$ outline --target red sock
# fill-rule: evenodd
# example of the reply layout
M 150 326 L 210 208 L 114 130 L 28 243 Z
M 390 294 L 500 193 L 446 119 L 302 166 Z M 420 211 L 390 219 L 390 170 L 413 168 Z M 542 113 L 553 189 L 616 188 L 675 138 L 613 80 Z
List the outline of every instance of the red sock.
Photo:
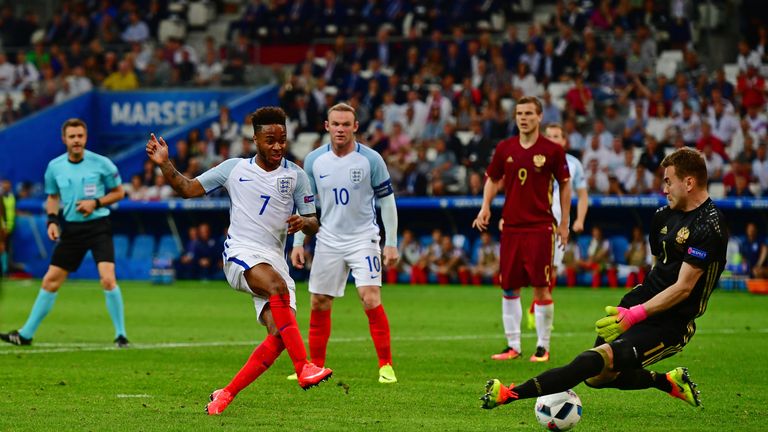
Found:
M 290 306 L 290 294 L 274 295 L 269 297 L 270 306 L 274 320 L 286 349 L 293 363 L 297 374 L 300 374 L 303 367 L 307 362 L 306 357 L 306 351 L 303 340 L 299 331 L 295 317 L 292 312 Z
M 255 380 L 270 367 L 279 356 L 285 347 L 281 339 L 272 335 L 267 335 L 266 339 L 260 344 L 255 349 L 245 364 L 232 380 L 224 389 L 234 396 L 236 395 Z
M 468 270 L 463 268 L 458 270 L 458 277 L 461 285 L 468 285 L 470 280 L 470 274 Z
M 482 279 L 480 275 L 478 274 L 473 274 L 472 277 L 472 284 L 475 285 L 481 285 L 482 283 Z
M 636 284 L 637 278 L 637 274 L 636 272 L 632 272 L 628 274 L 627 279 L 625 285 L 626 288 L 631 288 L 635 286 Z
M 573 287 L 575 286 L 577 281 L 577 277 L 575 269 L 571 268 L 567 268 L 566 271 L 567 286 L 569 287 Z
M 397 283 L 398 276 L 398 272 L 397 268 L 393 267 L 390 267 L 387 271 L 386 273 L 387 283 L 392 284 Z
M 371 336 L 379 359 L 379 367 L 392 363 L 391 347 L 390 342 L 390 332 L 388 320 L 382 304 L 372 309 L 364 311 L 368 317 Z
M 610 268 L 606 270 L 608 282 L 610 287 L 615 288 L 618 286 L 618 279 L 617 270 L 614 268 Z
M 640 268 L 638 272 L 638 283 L 641 284 L 643 283 L 646 275 L 646 272 L 644 267 L 640 267 Z
M 450 281 L 449 276 L 445 274 L 441 273 L 439 273 L 438 272 L 437 277 L 438 284 L 443 285 L 445 285 L 449 283 Z
M 327 344 L 330 336 L 331 328 L 331 310 L 322 311 L 318 310 L 313 310 L 310 315 L 309 334 L 308 338 L 311 362 L 320 367 L 323 367 L 325 362 Z

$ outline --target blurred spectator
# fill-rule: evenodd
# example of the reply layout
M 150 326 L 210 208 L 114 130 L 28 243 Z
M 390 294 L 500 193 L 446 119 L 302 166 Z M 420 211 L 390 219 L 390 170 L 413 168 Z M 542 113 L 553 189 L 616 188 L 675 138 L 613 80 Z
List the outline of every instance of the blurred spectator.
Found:
M 143 184 L 141 175 L 136 174 L 131 177 L 131 180 L 129 184 L 125 184 L 124 188 L 129 199 L 135 201 L 142 201 L 147 199 L 147 187 Z
M 7 61 L 7 57 L 4 52 L 0 52 L 0 90 L 8 91 L 14 88 L 15 80 L 15 70 L 14 66 Z
M 218 243 L 216 239 L 212 237 L 211 232 L 210 225 L 206 223 L 201 223 L 198 228 L 198 240 L 195 244 L 192 252 L 193 258 L 192 264 L 193 268 L 194 279 L 210 280 L 216 277 L 222 265 L 220 259 L 222 248 Z
M 222 140 L 232 146 L 240 137 L 240 125 L 235 121 L 231 119 L 229 106 L 224 105 L 219 108 L 219 118 L 213 122 L 210 127 L 215 140 Z
M 685 103 L 682 109 L 682 115 L 678 116 L 674 121 L 673 124 L 681 134 L 686 146 L 691 147 L 698 144 L 699 140 L 703 137 L 701 120 L 698 114 L 694 112 L 692 108 L 689 104 Z M 721 147 L 717 153 L 725 154 L 721 142 Z M 707 128 L 709 132 L 708 137 L 711 137 L 711 130 L 708 124 Z
M 150 38 L 150 30 L 148 25 L 141 18 L 138 13 L 134 11 L 129 14 L 129 23 L 122 32 L 121 37 L 124 42 L 144 42 Z
M 642 163 L 638 163 L 634 171 L 631 172 L 624 183 L 624 187 L 627 193 L 634 195 L 649 194 L 653 191 L 653 181 L 654 175 L 650 172 L 647 169 Z
M 747 177 L 742 175 L 736 175 L 733 180 L 733 186 L 727 186 L 727 196 L 737 198 L 755 198 L 754 194 L 751 190 L 749 186 L 749 181 Z M 724 185 L 726 182 L 724 178 Z M 727 183 L 730 184 L 730 181 Z
M 606 105 L 604 114 L 602 120 L 606 131 L 610 133 L 612 137 L 620 138 L 621 137 L 627 124 L 627 119 L 619 112 L 618 107 L 615 102 L 611 102 Z
M 601 278 L 604 271 L 607 274 L 609 287 L 618 287 L 618 282 L 616 270 L 613 259 L 609 240 L 603 237 L 602 229 L 598 226 L 593 226 L 591 234 L 591 238 L 587 250 L 587 256 L 578 264 L 581 268 L 592 272 L 592 288 L 598 288 L 601 284 Z
M 743 262 L 747 268 L 747 274 L 755 278 L 764 278 L 768 277 L 768 269 L 766 259 L 768 256 L 768 246 L 765 241 L 761 241 L 758 236 L 757 226 L 754 222 L 750 222 L 746 225 L 745 232 L 745 237 L 743 242 L 741 242 L 739 249 Z
M 195 82 L 198 86 L 215 86 L 219 84 L 221 79 L 224 68 L 222 64 L 218 59 L 216 51 L 206 51 L 205 60 L 199 64 L 196 71 Z
M 175 266 L 176 270 L 177 279 L 183 280 L 194 279 L 198 278 L 195 260 L 195 251 L 198 250 L 199 236 L 199 230 L 197 226 L 191 226 L 188 230 L 187 240 L 183 252 L 178 259 Z
M 11 241 L 12 234 L 15 226 L 16 210 L 16 197 L 14 196 L 12 184 L 8 179 L 0 179 L 0 278 L 2 278 L 15 268 L 14 267 L 12 260 L 13 257 Z
M 160 175 L 154 177 L 154 184 L 146 188 L 144 199 L 148 201 L 164 201 L 171 198 L 175 195 L 173 189 L 167 183 L 164 176 Z
M 638 284 L 642 284 L 649 268 L 648 263 L 649 253 L 650 247 L 641 227 L 637 226 L 633 228 L 631 240 L 628 248 L 625 253 L 625 257 L 629 270 L 625 286 L 631 288 Z
M 756 179 L 760 186 L 761 191 L 761 195 L 765 195 L 768 191 L 768 144 L 762 142 L 757 148 L 756 153 L 757 157 L 752 161 L 752 176 Z
M 498 283 L 500 248 L 499 242 L 494 239 L 488 231 L 481 232 L 477 253 L 477 260 L 475 265 L 471 267 L 472 284 L 477 285 L 484 283 Z
M 574 86 L 565 94 L 566 105 L 569 110 L 575 114 L 581 116 L 587 116 L 591 112 L 592 106 L 592 93 L 590 89 L 584 85 L 583 78 L 578 74 L 574 79 Z
M 439 240 L 439 253 L 434 254 L 431 264 L 431 270 L 436 274 L 438 283 L 444 285 L 450 283 L 452 278 L 457 275 L 460 284 L 465 285 L 469 284 L 470 280 L 470 273 L 468 267 L 468 261 L 463 249 L 455 246 L 450 235 L 442 235 Z
M 701 150 L 705 159 L 707 169 L 708 179 L 710 181 L 721 181 L 723 176 L 724 160 L 719 154 L 713 151 L 713 147 L 711 143 L 708 142 L 703 144 Z
M 120 61 L 118 70 L 112 73 L 103 81 L 102 86 L 108 90 L 133 90 L 139 88 L 139 82 L 135 73 L 129 60 L 125 59 Z
M 753 66 L 749 66 L 746 71 L 739 74 L 737 80 L 736 94 L 741 97 L 741 104 L 744 109 L 755 108 L 761 108 L 765 103 L 765 98 L 764 94 L 766 90 L 765 81 L 763 77 L 758 74 L 758 69 Z
M 28 61 L 25 55 L 22 51 L 18 51 L 16 59 L 14 85 L 17 90 L 22 90 L 36 84 L 40 77 L 40 74 L 37 67 L 32 62 Z
M 406 228 L 403 230 L 399 248 L 400 259 L 396 266 L 391 267 L 388 271 L 388 283 L 397 283 L 397 274 L 404 274 L 408 275 L 411 284 L 427 284 L 427 263 L 424 256 L 422 247 L 412 230 Z

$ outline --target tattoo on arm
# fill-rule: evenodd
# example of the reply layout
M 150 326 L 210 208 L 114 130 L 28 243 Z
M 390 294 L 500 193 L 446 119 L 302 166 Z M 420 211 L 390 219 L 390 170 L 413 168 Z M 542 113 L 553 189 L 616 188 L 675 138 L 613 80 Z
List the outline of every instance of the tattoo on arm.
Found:
M 164 176 L 168 181 L 171 187 L 181 196 L 186 198 L 193 196 L 190 190 L 195 181 L 186 177 L 177 170 L 169 160 L 167 163 L 161 165 L 161 170 Z

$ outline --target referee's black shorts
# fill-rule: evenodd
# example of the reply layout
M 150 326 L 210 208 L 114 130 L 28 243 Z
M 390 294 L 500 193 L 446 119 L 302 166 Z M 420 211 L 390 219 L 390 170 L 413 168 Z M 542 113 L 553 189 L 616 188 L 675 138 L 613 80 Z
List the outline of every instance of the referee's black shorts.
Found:
M 111 223 L 108 217 L 103 217 L 95 220 L 84 222 L 64 222 L 61 227 L 61 237 L 53 252 L 50 264 L 64 269 L 70 272 L 76 271 L 79 267 L 88 250 L 91 250 L 95 262 L 114 262 L 114 249 Z

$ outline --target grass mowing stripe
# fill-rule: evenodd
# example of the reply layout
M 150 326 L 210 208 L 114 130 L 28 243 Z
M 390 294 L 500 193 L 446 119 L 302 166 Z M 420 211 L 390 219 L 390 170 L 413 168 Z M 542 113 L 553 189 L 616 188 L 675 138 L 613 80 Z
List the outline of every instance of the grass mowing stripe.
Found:
M 42 349 L 30 348 L 19 348 L 6 350 L 0 349 L 0 355 L 27 354 L 43 354 L 81 352 L 112 351 L 121 351 L 122 349 L 101 344 L 55 343 L 43 343 L 34 345 L 42 347 Z M 148 344 L 132 344 L 129 350 L 155 350 L 185 348 L 255 346 L 259 341 L 235 341 L 233 342 L 171 342 Z M 416 342 L 437 342 L 497 339 L 501 337 L 497 334 L 489 335 L 460 335 L 425 337 L 401 337 L 393 336 L 391 341 Z M 768 328 L 754 329 L 705 329 L 697 331 L 697 334 L 702 335 L 712 334 L 727 335 L 755 333 L 768 333 Z M 356 343 L 369 341 L 370 337 L 357 337 L 353 338 L 332 338 L 328 343 Z M 592 332 L 553 332 L 552 336 L 556 338 L 561 337 L 576 337 L 592 335 Z M 532 339 L 538 337 L 534 334 L 527 333 L 520 336 L 524 339 Z

